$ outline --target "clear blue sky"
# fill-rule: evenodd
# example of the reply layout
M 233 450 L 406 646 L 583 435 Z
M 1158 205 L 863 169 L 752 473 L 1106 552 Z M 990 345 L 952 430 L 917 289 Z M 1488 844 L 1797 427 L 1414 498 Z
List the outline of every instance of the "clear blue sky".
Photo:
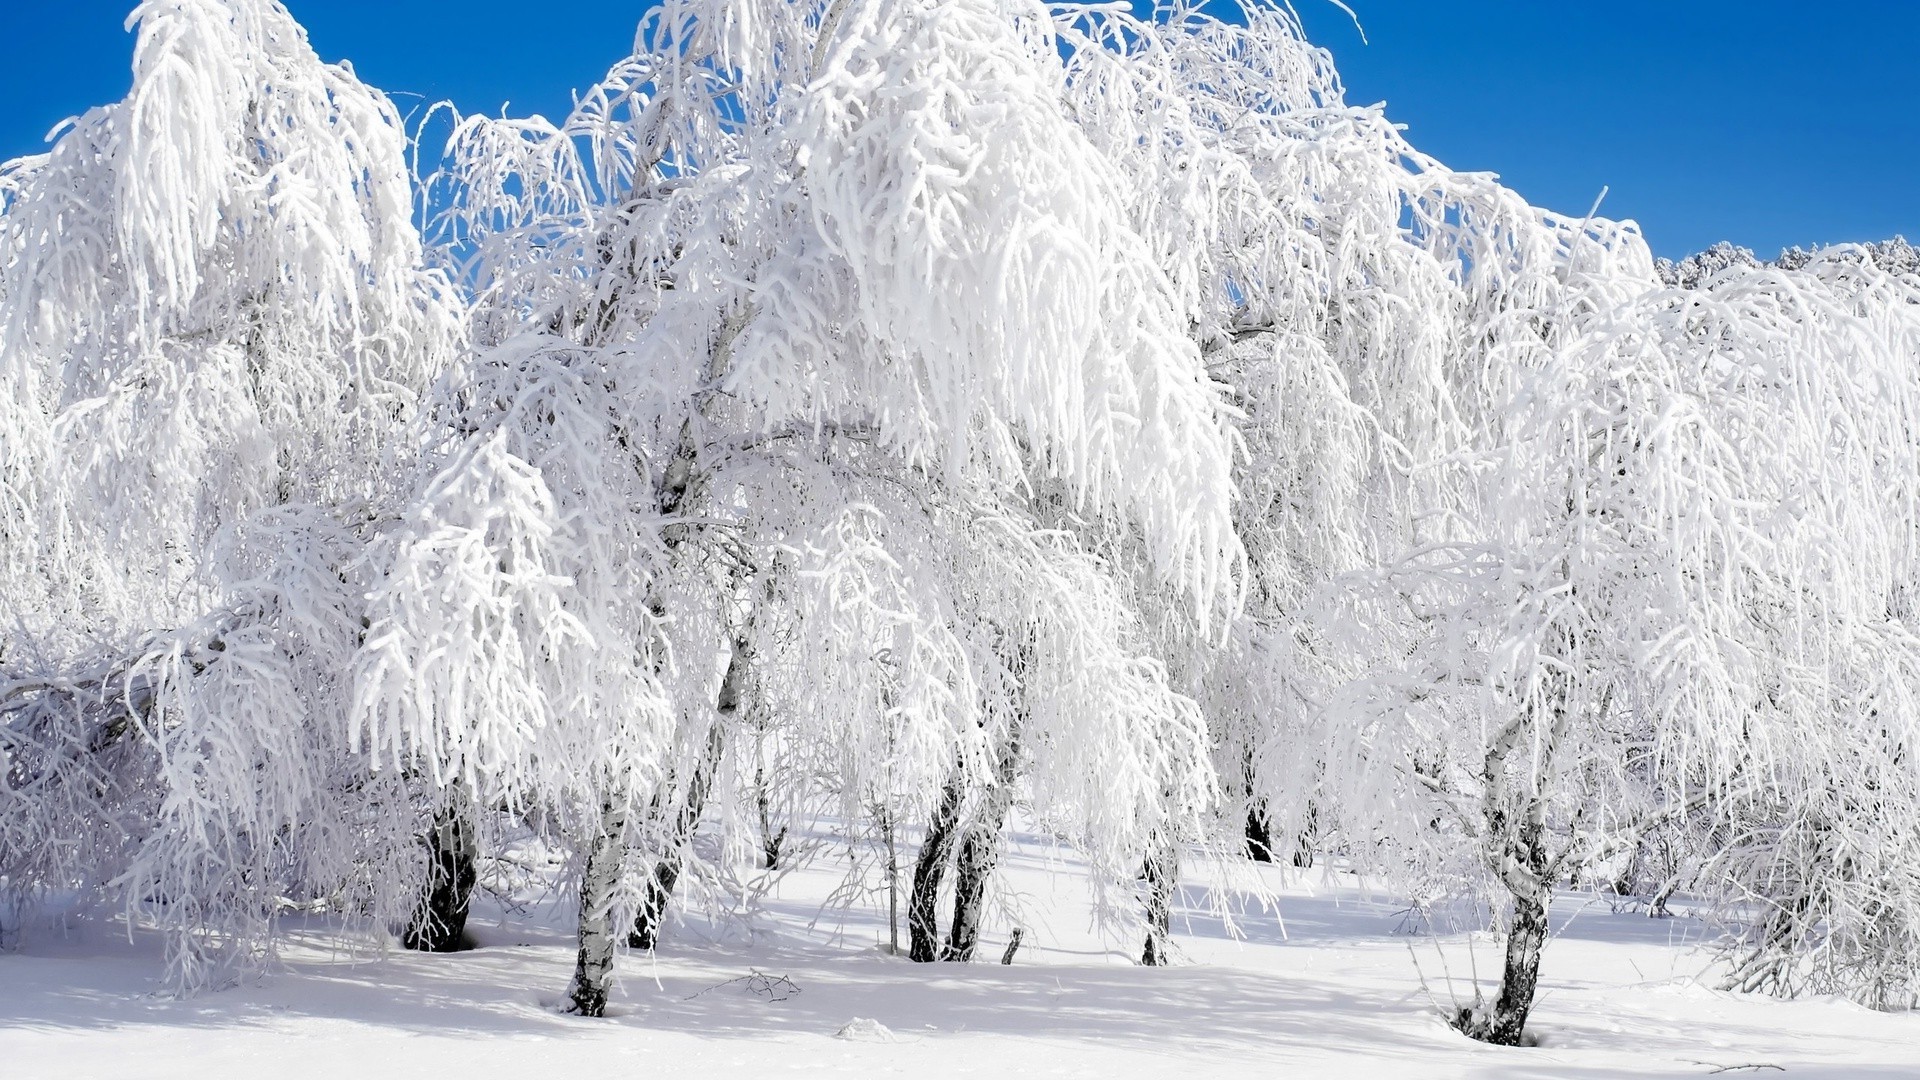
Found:
M 1536 204 L 1583 214 L 1603 185 L 1611 188 L 1603 213 L 1640 220 L 1656 252 L 1675 257 L 1725 238 L 1770 255 L 1782 246 L 1880 238 L 1898 232 L 1920 240 L 1920 0 L 1352 0 L 1369 40 L 1329 0 L 1295 0 L 1312 39 L 1332 49 L 1355 102 L 1383 101 L 1420 147 L 1455 167 L 1494 170 Z M 576 0 L 558 7 L 482 0 L 287 0 L 323 57 L 351 59 L 363 78 L 395 95 L 403 109 L 420 99 L 450 98 L 465 110 L 564 111 L 570 88 L 585 84 L 628 50 L 643 1 Z M 125 93 L 131 40 L 120 28 L 128 0 L 14 0 L 0 19 L 0 158 L 34 151 L 55 121 Z

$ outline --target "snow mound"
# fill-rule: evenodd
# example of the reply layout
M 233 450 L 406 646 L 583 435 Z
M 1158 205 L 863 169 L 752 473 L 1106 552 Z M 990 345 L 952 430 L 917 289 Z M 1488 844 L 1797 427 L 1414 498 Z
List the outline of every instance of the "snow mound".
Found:
M 889 1043 L 898 1041 L 892 1031 L 876 1020 L 857 1017 L 834 1033 L 835 1038 L 852 1041 Z

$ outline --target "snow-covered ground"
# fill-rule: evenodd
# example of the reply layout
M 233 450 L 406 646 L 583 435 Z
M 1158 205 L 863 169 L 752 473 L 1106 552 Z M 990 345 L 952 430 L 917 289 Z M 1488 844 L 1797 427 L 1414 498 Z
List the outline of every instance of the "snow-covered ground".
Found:
M 1012 855 L 1006 873 L 1028 934 L 1013 967 L 998 964 L 1007 927 L 991 924 L 982 963 L 920 966 L 887 955 L 882 911 L 818 917 L 820 900 L 838 881 L 829 868 L 785 877 L 748 933 L 738 921 L 693 920 L 673 926 L 656 959 L 630 958 L 609 1018 L 583 1021 L 555 1011 L 573 963 L 564 904 L 526 918 L 486 918 L 476 928 L 477 949 L 454 955 L 342 956 L 319 935 L 293 934 L 282 971 L 227 990 L 176 1001 L 153 993 L 160 966 L 157 939 L 96 921 L 77 921 L 62 935 L 37 934 L 0 959 L 0 1074 L 12 1080 L 77 1076 L 322 1078 L 554 1076 L 578 1069 L 666 1077 L 866 1076 L 1173 1077 L 1185 1076 L 1590 1078 L 1697 1076 L 1754 1065 L 1739 1074 L 1839 1078 L 1920 1077 L 1920 1015 L 1883 1015 L 1837 1000 L 1783 1002 L 1713 990 L 1705 924 L 1686 915 L 1658 921 L 1569 894 L 1558 904 L 1533 1026 L 1543 1045 L 1510 1050 L 1471 1043 L 1443 1025 L 1431 998 L 1448 999 L 1444 964 L 1462 994 L 1474 964 L 1486 975 L 1497 966 L 1497 942 L 1483 934 L 1407 935 L 1403 905 L 1364 893 L 1349 876 L 1314 871 L 1302 882 L 1271 868 L 1285 918 L 1249 913 L 1236 942 L 1205 911 L 1204 885 L 1188 888 L 1179 966 L 1152 970 L 1131 964 L 1134 946 L 1100 939 L 1081 883 L 1031 843 Z

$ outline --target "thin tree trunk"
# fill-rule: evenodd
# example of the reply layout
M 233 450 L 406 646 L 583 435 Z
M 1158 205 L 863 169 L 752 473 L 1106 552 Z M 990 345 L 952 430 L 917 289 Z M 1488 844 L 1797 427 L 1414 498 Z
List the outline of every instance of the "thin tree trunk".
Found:
M 965 829 L 956 865 L 953 919 L 941 959 L 969 963 L 977 946 L 987 884 L 997 863 L 1001 834 L 1013 797 L 1013 787 L 1020 750 L 1020 735 L 1017 724 L 1012 729 L 995 762 L 995 787 L 980 819 Z
M 610 800 L 604 803 L 601 824 L 591 844 L 581 884 L 577 965 L 569 991 L 570 1011 L 586 1017 L 603 1017 L 612 975 L 616 935 L 611 924 L 611 904 L 621 876 L 625 853 L 624 840 L 626 813 L 624 800 Z
M 962 797 L 962 784 L 957 773 L 946 785 L 917 857 L 908 906 L 909 956 L 916 963 L 934 962 L 939 956 L 939 937 L 937 921 L 937 900 L 956 826 Z
M 716 702 L 716 716 L 709 730 L 708 742 L 691 778 L 673 824 L 668 849 L 653 869 L 627 940 L 631 948 L 650 950 L 654 949 L 682 868 L 685 849 L 703 813 L 713 777 L 723 753 L 729 720 L 738 712 L 749 661 L 744 643 L 736 641 Z
M 1537 988 L 1541 953 L 1548 931 L 1546 896 L 1517 895 L 1514 899 L 1512 922 L 1508 935 L 1500 989 L 1490 1011 L 1477 1021 L 1477 1031 L 1467 1032 L 1476 1038 L 1495 1045 L 1520 1046 Z
M 899 956 L 899 866 L 894 825 L 891 811 L 883 808 L 881 812 L 881 820 L 887 855 L 885 871 L 887 880 L 889 933 L 889 955 Z
M 1146 903 L 1148 931 L 1141 962 L 1144 966 L 1164 966 L 1170 962 L 1170 932 L 1172 899 L 1177 880 L 1177 854 L 1170 845 L 1150 852 L 1144 860 L 1142 876 L 1148 886 Z
M 1633 894 L 1642 861 L 1647 838 L 1643 835 L 1636 838 L 1628 862 L 1614 878 L 1611 887 L 1616 896 L 1626 897 Z
M 1807 913 L 1813 898 L 1803 885 L 1792 898 L 1775 906 L 1767 919 L 1761 935 L 1745 958 L 1738 963 L 1723 983 L 1723 988 L 1740 992 L 1783 994 L 1791 988 L 1796 955 L 1795 940 L 1804 932 Z
M 1317 805 L 1310 800 L 1307 807 L 1306 820 L 1301 831 L 1296 837 L 1294 850 L 1290 860 L 1295 868 L 1306 869 L 1313 867 L 1315 859 L 1315 848 L 1317 829 Z
M 1527 797 L 1515 817 L 1497 801 L 1488 804 L 1487 819 L 1491 834 L 1507 836 L 1495 869 L 1514 902 L 1501 979 L 1495 999 L 1489 1006 L 1463 1009 L 1455 1020 L 1455 1026 L 1471 1038 L 1497 1045 L 1520 1046 L 1537 988 L 1541 954 L 1548 932 L 1548 906 L 1552 892 L 1552 863 L 1546 847 L 1545 804 L 1537 798 Z M 1500 775 L 1490 768 L 1489 776 Z
M 955 868 L 954 913 L 947 940 L 940 957 L 946 961 L 970 962 L 978 942 L 979 928 L 987 885 L 998 853 L 998 831 L 976 826 L 965 831 Z
M 432 827 L 421 840 L 428 852 L 428 887 L 421 904 L 401 936 L 405 949 L 433 952 L 453 952 L 464 948 L 464 932 L 476 878 L 477 847 L 470 803 L 462 786 L 450 794 L 448 804 L 437 813 Z
M 760 748 L 756 747 L 756 761 L 754 778 L 756 807 L 765 869 L 771 871 L 779 868 L 785 839 L 788 831 L 784 824 L 776 830 L 772 822 L 771 800 L 766 782 L 764 766 L 759 759 Z
M 1242 780 L 1247 801 L 1247 810 L 1244 831 L 1244 843 L 1247 856 L 1254 862 L 1271 863 L 1274 855 L 1266 800 L 1256 796 L 1255 758 L 1252 746 L 1248 745 L 1242 751 Z
M 592 840 L 582 878 L 577 966 L 569 990 L 571 1011 L 589 1017 L 603 1017 L 611 979 L 618 931 L 611 925 L 612 901 L 621 879 L 626 855 L 627 806 L 624 796 L 604 802 L 601 825 Z M 692 415 L 683 420 L 676 452 L 665 468 L 656 491 L 656 502 L 662 517 L 677 517 L 699 473 L 698 446 L 694 434 Z M 730 317 L 709 357 L 709 372 L 717 379 L 729 366 L 732 343 L 750 315 L 743 312 L 739 318 Z M 650 883 L 647 904 L 655 909 L 652 918 L 654 936 L 679 871 L 677 856 L 664 883 L 658 866 Z M 670 550 L 678 549 L 689 533 L 687 523 L 674 521 L 662 528 L 662 539 Z M 597 343 L 612 308 L 611 298 L 603 299 L 594 331 L 588 335 L 588 344 Z M 740 665 L 740 643 L 736 641 L 722 689 L 723 701 Z M 657 615 L 662 611 L 658 597 L 649 596 L 648 605 Z M 723 738 L 716 721 L 709 745 Z M 639 933 L 638 917 L 628 940 Z M 652 891 L 662 885 L 657 902 Z
M 1548 708 L 1552 717 L 1538 758 L 1531 766 L 1536 776 L 1545 774 L 1564 741 L 1570 719 L 1571 681 L 1564 668 L 1551 672 L 1542 704 L 1531 706 L 1503 727 L 1489 745 L 1482 772 L 1486 790 L 1483 812 L 1488 838 L 1502 838 L 1498 850 L 1487 850 L 1490 866 L 1514 901 L 1500 986 L 1494 1001 L 1483 1011 L 1467 1008 L 1454 1020 L 1457 1028 L 1474 1039 L 1497 1045 L 1520 1046 L 1537 988 L 1541 951 L 1548 935 L 1548 913 L 1557 862 L 1547 850 L 1546 803 L 1527 787 L 1514 791 L 1507 761 L 1521 745 L 1533 708 Z M 1556 652 L 1561 658 L 1572 654 L 1571 643 L 1562 638 Z M 1602 720 L 1612 701 L 1609 693 L 1600 704 Z
M 1492 1004 L 1462 1008 L 1454 1019 L 1454 1026 L 1469 1037 L 1495 1045 L 1520 1046 L 1537 988 L 1541 955 L 1548 931 L 1548 907 L 1552 893 L 1552 871 L 1545 840 L 1543 802 L 1531 797 L 1522 804 L 1518 826 L 1507 832 L 1508 813 L 1489 803 L 1488 822 L 1495 833 L 1509 835 L 1496 869 L 1513 902 L 1500 985 Z

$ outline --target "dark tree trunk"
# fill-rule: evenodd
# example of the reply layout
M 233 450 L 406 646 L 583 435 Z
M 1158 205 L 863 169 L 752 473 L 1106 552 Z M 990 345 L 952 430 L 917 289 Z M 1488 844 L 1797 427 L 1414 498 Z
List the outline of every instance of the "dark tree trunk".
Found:
M 1625 897 L 1633 895 L 1639 874 L 1639 868 L 1643 860 L 1646 839 L 1643 835 L 1635 841 L 1634 847 L 1627 863 L 1615 877 L 1611 884 L 1612 891 L 1617 896 Z
M 1169 950 L 1172 900 L 1177 878 L 1176 854 L 1170 846 L 1149 853 L 1143 864 L 1142 876 L 1147 886 L 1146 905 L 1148 930 L 1141 961 L 1144 966 L 1164 966 L 1170 962 Z
M 947 940 L 940 957 L 946 961 L 969 962 L 975 950 L 987 883 L 997 856 L 997 832 L 989 833 L 984 827 L 966 830 L 955 867 L 954 913 Z
M 680 873 L 680 861 L 677 855 L 671 854 L 656 863 L 646 885 L 641 904 L 637 911 L 626 942 L 631 949 L 652 950 L 657 946 L 660 931 Z
M 786 826 L 773 827 L 771 803 L 762 765 L 756 764 L 755 777 L 755 798 L 760 830 L 764 868 L 771 871 L 779 869 L 782 851 L 788 831 Z
M 1242 749 L 1242 780 L 1247 808 L 1244 832 L 1245 852 L 1253 862 L 1272 863 L 1274 855 L 1271 834 L 1271 824 L 1267 812 L 1268 805 L 1266 800 L 1257 796 L 1255 757 L 1253 747 L 1249 744 Z
M 1317 805 L 1310 800 L 1307 807 L 1306 820 L 1301 831 L 1295 839 L 1295 845 L 1291 860 L 1294 867 L 1301 869 L 1311 868 L 1315 860 L 1315 849 L 1317 830 Z
M 610 924 L 612 901 L 620 879 L 625 852 L 624 835 L 627 816 L 624 803 L 611 800 L 604 805 L 601 824 L 591 844 L 581 884 L 577 965 L 569 990 L 570 1011 L 586 1017 L 604 1017 L 613 967 L 616 933 Z
M 962 785 L 957 774 L 946 786 L 916 860 L 908 904 L 909 956 L 915 963 L 929 963 L 938 959 L 939 937 L 937 921 L 937 905 L 939 890 L 954 837 L 962 795 Z
M 1248 857 L 1256 862 L 1271 863 L 1274 859 L 1272 847 L 1271 826 L 1265 812 L 1266 808 L 1264 802 L 1256 802 L 1248 806 L 1245 828 L 1245 846 Z
M 1487 1013 L 1472 1020 L 1466 1034 L 1493 1045 L 1520 1046 L 1537 988 L 1541 953 L 1548 931 L 1546 897 L 1515 896 L 1511 929 L 1508 936 L 1501 983 L 1498 995 Z
M 1482 807 L 1487 837 L 1500 839 L 1499 849 L 1485 851 L 1492 869 L 1514 900 L 1499 991 L 1491 1005 L 1462 1009 L 1453 1022 L 1460 1031 L 1482 1042 L 1520 1047 L 1537 988 L 1541 952 L 1548 934 L 1548 912 L 1559 861 L 1549 854 L 1545 803 L 1526 787 L 1516 788 L 1508 761 L 1523 743 L 1528 720 L 1538 720 L 1537 712 L 1520 713 L 1499 731 L 1488 747 L 1482 775 L 1487 787 Z M 1543 775 L 1565 740 L 1569 719 L 1570 680 L 1565 667 L 1549 673 L 1544 701 L 1552 719 L 1545 734 L 1543 758 L 1530 764 L 1535 776 Z M 1572 654 L 1572 644 L 1563 638 L 1554 651 L 1561 658 Z M 1610 693 L 1599 705 L 1603 720 L 1611 701 Z
M 1514 902 L 1500 985 L 1494 1001 L 1484 1009 L 1465 1009 L 1456 1019 L 1456 1027 L 1472 1038 L 1495 1045 L 1521 1046 L 1537 987 L 1541 954 L 1548 932 L 1548 907 L 1552 893 L 1552 873 L 1544 833 L 1544 806 L 1529 798 L 1504 850 L 1501 877 Z M 1504 833 L 1508 819 L 1497 809 L 1489 814 L 1489 824 Z
M 402 943 L 406 949 L 433 952 L 453 952 L 465 948 L 464 932 L 476 878 L 477 847 L 469 809 L 458 795 L 436 815 L 434 825 L 421 840 L 428 851 L 429 868 L 428 887 L 420 906 L 402 934 Z
M 1767 919 L 1760 935 L 1753 943 L 1745 958 L 1736 965 L 1723 984 L 1724 988 L 1746 993 L 1785 993 L 1790 989 L 1796 954 L 1795 939 L 1805 932 L 1806 917 L 1814 899 L 1803 884 L 1792 898 L 1776 904 Z
M 987 884 L 997 864 L 1002 830 L 1012 802 L 1014 782 L 1020 750 L 1019 731 L 1016 725 L 995 762 L 996 784 L 981 819 L 966 828 L 956 864 L 954 915 L 942 960 L 970 962 L 977 946 Z
M 713 776 L 723 753 L 728 722 L 739 710 L 742 684 L 746 676 L 748 660 L 744 646 L 736 642 L 716 703 L 716 717 L 709 731 L 707 745 L 688 782 L 687 789 L 673 822 L 666 852 L 654 867 L 628 936 L 629 948 L 654 950 L 681 871 L 685 849 L 703 813 Z M 656 813 L 662 808 L 656 800 Z
M 880 826 L 884 836 L 887 855 L 885 867 L 888 896 L 889 955 L 899 956 L 899 865 L 894 826 L 891 813 L 883 808 L 880 812 Z

